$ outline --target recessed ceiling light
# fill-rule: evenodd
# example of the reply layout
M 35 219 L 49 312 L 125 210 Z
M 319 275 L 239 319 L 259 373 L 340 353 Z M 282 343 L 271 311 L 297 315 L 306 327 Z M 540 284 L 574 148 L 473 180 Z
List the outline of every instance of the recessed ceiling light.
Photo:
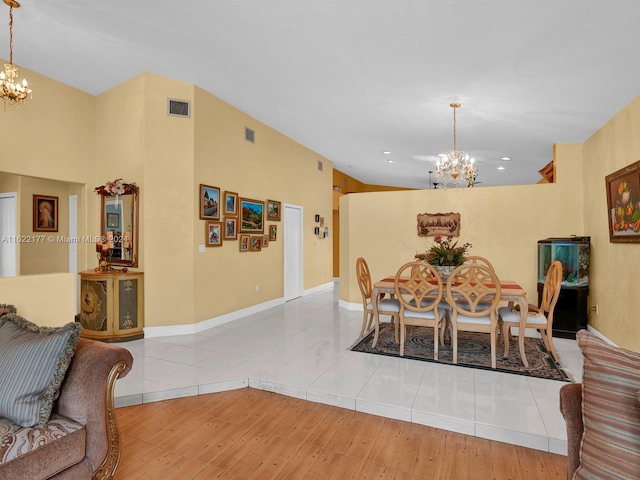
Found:
M 505 170 L 506 168 L 502 166 L 498 167 L 497 166 L 497 170 Z
M 387 155 L 391 154 L 391 152 L 387 150 L 386 150 L 382 152 L 383 154 Z
M 504 156 L 500 158 L 500 160 L 505 161 L 510 161 L 511 159 L 512 158 L 508 156 Z
M 388 162 L 387 163 L 391 164 L 395 162 L 394 161 L 390 159 L 386 161 Z

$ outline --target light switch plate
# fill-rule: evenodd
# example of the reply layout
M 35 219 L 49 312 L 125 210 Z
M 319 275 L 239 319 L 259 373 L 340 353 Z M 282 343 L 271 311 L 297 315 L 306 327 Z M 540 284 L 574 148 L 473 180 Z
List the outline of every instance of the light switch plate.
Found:
M 205 246 L 204 244 L 200 244 L 198 247 L 199 254 L 200 253 L 204 253 L 205 251 Z

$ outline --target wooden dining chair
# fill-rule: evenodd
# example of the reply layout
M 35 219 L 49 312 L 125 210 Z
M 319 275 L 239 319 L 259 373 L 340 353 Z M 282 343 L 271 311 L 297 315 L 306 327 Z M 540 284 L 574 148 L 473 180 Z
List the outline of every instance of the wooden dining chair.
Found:
M 438 359 L 438 351 L 439 342 L 443 344 L 443 335 L 444 329 L 440 328 L 446 322 L 447 310 L 440 305 L 444 292 L 444 288 L 441 278 L 433 266 L 425 262 L 417 261 L 406 263 L 397 271 L 394 283 L 396 297 L 400 304 L 399 317 L 400 339 L 400 356 L 404 356 L 404 350 L 407 334 L 407 326 L 424 326 L 433 328 L 434 346 L 434 359 Z
M 552 338 L 553 314 L 561 290 L 562 274 L 562 264 L 558 261 L 554 261 L 550 266 L 546 274 L 540 305 L 537 306 L 530 304 L 525 327 L 535 329 L 540 333 L 546 348 L 550 351 L 555 361 L 559 360 Z M 520 311 L 516 310 L 510 306 L 498 308 L 499 320 L 502 324 L 502 333 L 504 341 L 504 356 L 506 357 L 509 351 L 510 331 L 510 327 L 520 327 Z
M 500 281 L 496 273 L 487 266 L 476 264 L 463 264 L 455 269 L 449 277 L 446 287 L 446 299 L 452 308 L 450 315 L 452 344 L 453 348 L 453 363 L 457 363 L 458 343 L 458 331 L 479 332 L 490 333 L 491 355 L 491 367 L 496 369 L 496 346 L 498 331 L 498 315 L 497 311 L 501 295 Z
M 494 271 L 495 271 L 494 267 L 493 266 L 489 260 L 484 257 L 473 255 L 475 256 L 467 256 L 464 263 L 465 264 L 482 265 L 487 267 Z
M 378 314 L 391 316 L 391 322 L 395 323 L 394 328 L 396 341 L 398 341 L 398 322 L 393 320 L 397 319 L 400 309 L 400 304 L 397 299 L 389 298 L 380 298 L 372 299 L 373 288 L 369 268 L 367 262 L 363 257 L 359 257 L 356 261 L 356 269 L 357 279 L 362 298 L 363 306 L 363 319 L 360 333 L 360 337 L 363 337 L 365 333 L 370 331 L 373 325 L 374 320 L 379 321 L 379 319 L 374 319 L 373 301 L 377 302 Z

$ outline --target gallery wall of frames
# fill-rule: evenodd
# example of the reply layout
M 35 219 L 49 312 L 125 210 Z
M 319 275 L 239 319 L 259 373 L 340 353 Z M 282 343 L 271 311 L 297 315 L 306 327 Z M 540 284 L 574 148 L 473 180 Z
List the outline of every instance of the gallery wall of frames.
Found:
M 268 247 L 269 243 L 277 240 L 278 224 L 267 222 L 281 222 L 281 201 L 271 200 L 258 200 L 241 196 L 236 192 L 221 189 L 215 186 L 200 184 L 199 200 L 199 218 L 205 221 L 205 247 L 221 247 L 225 241 L 239 241 L 239 252 L 258 252 Z

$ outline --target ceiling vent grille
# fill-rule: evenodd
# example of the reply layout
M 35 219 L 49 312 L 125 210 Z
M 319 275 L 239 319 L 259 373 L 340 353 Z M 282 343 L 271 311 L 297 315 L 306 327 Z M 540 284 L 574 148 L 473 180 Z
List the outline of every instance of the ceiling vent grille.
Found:
M 173 116 L 190 117 L 190 102 L 183 100 L 179 100 L 168 98 L 168 115 Z
M 245 127 L 245 140 L 252 143 L 255 143 L 255 134 L 254 130 L 248 129 L 250 128 Z

